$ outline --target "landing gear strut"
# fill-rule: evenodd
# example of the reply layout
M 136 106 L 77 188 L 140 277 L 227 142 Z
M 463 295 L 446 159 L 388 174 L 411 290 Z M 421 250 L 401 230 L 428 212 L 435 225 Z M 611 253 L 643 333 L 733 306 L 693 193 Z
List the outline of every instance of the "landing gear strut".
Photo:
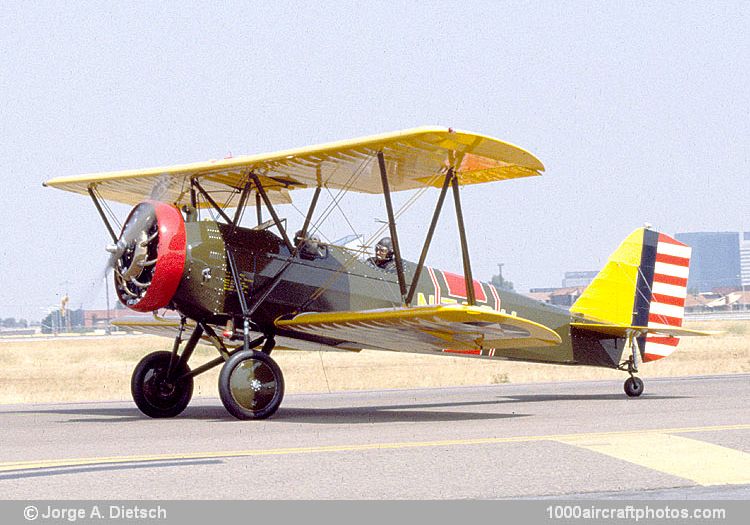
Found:
M 269 355 L 276 344 L 273 335 L 263 335 L 253 340 L 248 339 L 249 331 L 245 330 L 243 347 L 230 352 L 210 325 L 203 322 L 197 322 L 182 352 L 178 353 L 186 323 L 183 317 L 172 352 L 162 351 L 152 353 L 143 358 L 135 368 L 131 382 L 131 391 L 136 405 L 145 415 L 155 418 L 164 418 L 177 416 L 186 408 L 192 396 L 195 376 L 223 364 L 219 377 L 219 391 L 222 402 L 228 411 L 239 419 L 265 419 L 274 414 L 282 402 L 284 391 L 284 379 L 280 368 Z M 188 362 L 203 334 L 219 349 L 220 356 L 192 370 L 188 367 Z
M 628 397 L 638 397 L 644 392 L 644 384 L 642 380 L 634 375 L 638 370 L 638 364 L 640 361 L 640 351 L 639 353 L 637 338 L 640 334 L 636 331 L 629 330 L 627 336 L 627 347 L 631 350 L 631 354 L 626 364 L 626 369 L 630 376 L 624 383 L 624 391 Z

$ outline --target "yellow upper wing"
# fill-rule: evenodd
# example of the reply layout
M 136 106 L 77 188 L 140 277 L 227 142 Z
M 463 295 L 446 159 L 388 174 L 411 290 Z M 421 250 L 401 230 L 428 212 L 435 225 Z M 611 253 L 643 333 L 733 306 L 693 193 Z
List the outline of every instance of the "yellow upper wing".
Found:
M 147 197 L 157 180 L 166 180 L 162 200 L 180 205 L 189 202 L 190 179 L 196 178 L 220 205 L 227 205 L 229 198 L 228 188 L 243 189 L 250 171 L 258 176 L 274 202 L 290 202 L 287 190 L 319 186 L 368 193 L 382 192 L 377 153 L 382 150 L 386 161 L 391 191 L 409 190 L 427 185 L 440 186 L 442 174 L 451 166 L 455 168 L 461 184 L 472 184 L 538 175 L 545 167 L 531 154 L 515 146 L 487 136 L 444 128 L 423 127 L 414 129 L 271 153 L 164 167 L 53 178 L 44 183 L 48 186 L 83 194 L 93 185 L 103 198 L 128 204 L 135 204 Z
M 289 320 L 277 320 L 276 325 L 280 328 L 351 343 L 358 348 L 421 352 L 441 351 L 447 349 L 516 348 L 538 346 L 552 346 L 560 343 L 561 339 L 557 333 L 542 325 L 525 319 L 480 307 L 461 305 L 445 305 L 348 312 L 308 313 L 300 314 Z

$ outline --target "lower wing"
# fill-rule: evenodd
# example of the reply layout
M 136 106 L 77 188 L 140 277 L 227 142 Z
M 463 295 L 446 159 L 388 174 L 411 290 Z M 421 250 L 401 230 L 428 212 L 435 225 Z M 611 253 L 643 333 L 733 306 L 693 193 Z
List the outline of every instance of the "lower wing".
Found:
M 550 328 L 529 320 L 481 307 L 461 305 L 445 305 L 441 306 L 405 307 L 387 309 L 318 313 L 312 312 L 299 314 L 290 319 L 278 319 L 275 325 L 284 330 L 336 340 L 353 348 L 424 352 L 429 351 L 441 351 L 447 348 L 458 350 L 497 348 L 513 348 L 555 346 L 561 343 L 561 337 Z

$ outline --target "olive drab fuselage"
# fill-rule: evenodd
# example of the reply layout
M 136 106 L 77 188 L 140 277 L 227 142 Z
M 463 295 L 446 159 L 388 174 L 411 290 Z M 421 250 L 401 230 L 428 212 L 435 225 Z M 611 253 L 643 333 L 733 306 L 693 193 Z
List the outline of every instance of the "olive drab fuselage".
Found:
M 183 278 L 172 301 L 174 307 L 188 317 L 223 326 L 230 318 L 239 324 L 242 311 L 227 257 L 227 248 L 232 251 L 236 260 L 242 288 L 249 304 L 260 295 L 292 257 L 292 262 L 283 272 L 281 279 L 251 317 L 257 331 L 334 345 L 338 342 L 306 334 L 286 333 L 273 325 L 277 318 L 307 311 L 355 311 L 402 306 L 402 301 L 396 274 L 369 266 L 356 252 L 340 247 L 321 243 L 312 251 L 300 250 L 296 255 L 290 252 L 280 237 L 266 229 L 249 229 L 206 220 L 186 222 L 187 248 Z M 549 347 L 492 350 L 488 357 L 532 361 L 617 367 L 624 346 L 613 337 L 610 341 L 570 328 L 571 316 L 567 310 L 539 302 L 516 293 L 501 290 L 488 283 L 475 283 L 478 304 L 542 323 L 558 333 L 563 341 L 559 346 Z M 429 267 L 420 277 L 413 305 L 457 303 L 465 300 L 451 288 L 458 276 Z M 404 260 L 404 271 L 410 283 L 417 265 Z

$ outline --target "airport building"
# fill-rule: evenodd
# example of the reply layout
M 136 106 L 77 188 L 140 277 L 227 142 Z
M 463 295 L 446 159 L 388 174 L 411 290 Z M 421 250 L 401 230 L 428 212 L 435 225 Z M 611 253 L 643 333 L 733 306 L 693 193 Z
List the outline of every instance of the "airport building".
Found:
M 699 293 L 731 289 L 738 290 L 744 285 L 750 285 L 750 232 L 691 232 L 675 234 L 676 239 L 692 247 L 692 253 L 688 283 L 688 290 Z
M 750 287 L 750 232 L 743 232 L 740 244 L 740 265 L 741 285 L 743 288 Z
M 572 271 L 570 272 L 565 272 L 562 284 L 562 288 L 579 287 L 586 287 L 591 283 L 598 273 L 598 271 Z

